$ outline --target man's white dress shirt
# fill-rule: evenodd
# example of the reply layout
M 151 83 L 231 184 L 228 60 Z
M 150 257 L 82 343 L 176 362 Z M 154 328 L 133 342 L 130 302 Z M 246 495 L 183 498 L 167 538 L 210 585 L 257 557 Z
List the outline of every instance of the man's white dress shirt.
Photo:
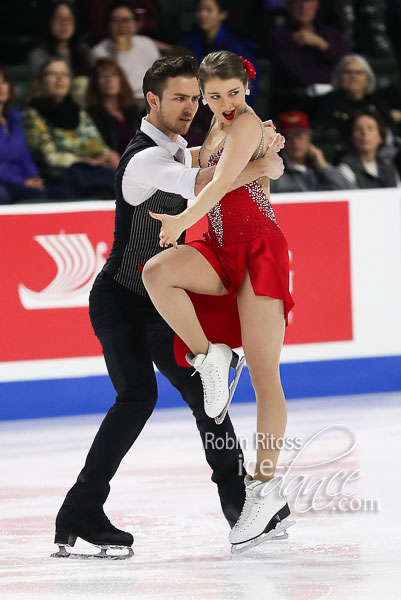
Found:
M 149 198 L 158 190 L 178 194 L 189 200 L 193 200 L 195 196 L 194 190 L 196 177 L 200 168 L 192 168 L 192 159 L 191 154 L 187 147 L 187 141 L 179 135 L 175 142 L 143 117 L 140 130 L 150 137 L 157 145 L 138 152 L 129 162 L 125 170 L 122 182 L 122 190 L 125 201 L 134 206 L 141 204 Z

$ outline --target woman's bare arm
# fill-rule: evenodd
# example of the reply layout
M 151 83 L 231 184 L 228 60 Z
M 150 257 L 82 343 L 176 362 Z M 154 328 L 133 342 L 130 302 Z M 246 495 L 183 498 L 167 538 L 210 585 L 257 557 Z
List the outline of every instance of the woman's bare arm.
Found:
M 238 176 L 228 191 L 232 191 L 246 184 L 263 177 L 267 177 L 271 179 L 278 179 L 284 171 L 284 167 L 282 159 L 277 153 L 284 147 L 285 141 L 283 136 L 277 134 L 274 141 L 268 149 L 264 157 L 248 163 L 241 173 Z M 201 168 L 195 180 L 195 195 L 198 196 L 201 191 L 213 178 L 216 166 Z
M 231 191 L 262 177 L 268 177 L 276 180 L 282 173 L 280 169 L 281 159 L 275 155 L 284 147 L 285 142 L 285 138 L 279 134 L 276 135 L 276 128 L 271 119 L 262 123 L 265 129 L 265 135 L 268 141 L 268 147 L 275 137 L 277 139 L 274 148 L 269 148 L 264 157 L 255 161 L 249 162 L 234 182 L 229 191 Z M 207 167 L 200 170 L 196 179 L 195 190 L 196 197 L 200 192 L 213 178 L 215 167 Z M 192 167 L 199 167 L 199 153 L 201 146 L 189 148 L 192 159 Z
M 178 216 L 184 225 L 184 229 L 190 227 L 206 214 L 232 187 L 235 181 L 248 164 L 258 145 L 261 133 L 260 124 L 254 116 L 248 113 L 244 113 L 238 117 L 231 127 L 224 150 L 214 172 L 213 178 L 203 189 L 192 204 Z
M 238 117 L 232 126 L 228 135 L 224 151 L 215 169 L 212 180 L 204 187 L 196 198 L 181 214 L 174 216 L 149 212 L 150 216 L 161 221 L 160 240 L 160 246 L 164 247 L 171 244 L 177 248 L 177 240 L 183 231 L 189 228 L 201 218 L 233 187 L 236 180 L 248 164 L 260 142 L 260 125 L 252 114 L 246 113 Z M 274 146 L 276 137 L 270 145 Z

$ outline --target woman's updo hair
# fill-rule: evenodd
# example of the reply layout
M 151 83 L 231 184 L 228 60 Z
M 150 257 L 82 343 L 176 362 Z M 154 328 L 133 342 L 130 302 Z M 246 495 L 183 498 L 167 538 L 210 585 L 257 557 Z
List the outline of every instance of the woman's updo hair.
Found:
M 198 75 L 199 84 L 202 91 L 204 90 L 206 82 L 215 77 L 224 80 L 235 78 L 239 78 L 245 87 L 248 82 L 248 75 L 242 60 L 238 55 L 232 52 L 224 50 L 210 53 L 203 59 L 200 65 Z

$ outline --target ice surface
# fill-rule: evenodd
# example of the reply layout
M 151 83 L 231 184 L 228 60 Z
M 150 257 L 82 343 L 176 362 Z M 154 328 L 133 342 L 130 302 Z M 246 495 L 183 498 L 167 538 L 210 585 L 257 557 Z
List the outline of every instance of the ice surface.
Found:
M 77 476 L 102 415 L 0 423 L 0 469 L 1 477 L 0 506 L 0 594 L 2 599 L 134 598 L 141 600 L 273 600 L 358 599 L 371 600 L 379 598 L 396 599 L 401 598 L 401 536 L 399 516 L 401 485 L 401 394 L 374 395 L 290 401 L 286 437 L 301 437 L 304 444 L 324 428 L 337 425 L 320 434 L 293 466 L 292 481 L 304 474 L 310 482 L 326 480 L 342 470 L 346 475 L 360 469 L 361 477 L 347 485 L 346 491 L 353 491 L 357 499 L 375 499 L 375 510 L 340 511 L 330 506 L 312 511 L 310 505 L 313 492 L 297 499 L 294 491 L 288 498 L 297 524 L 289 530 L 289 540 L 269 542 L 237 557 L 231 557 L 228 541 L 228 526 L 223 517 L 194 422 L 188 408 L 156 411 L 112 482 L 112 491 L 105 508 L 110 519 L 118 526 L 132 532 L 135 537 L 135 557 L 128 561 L 75 561 L 49 558 L 53 550 L 54 518 L 65 493 Z M 238 435 L 251 441 L 255 425 L 255 405 L 234 404 L 231 413 Z M 293 452 L 283 451 L 281 463 L 295 456 Z M 329 463 L 317 465 L 342 454 L 342 458 Z M 73 550 L 93 548 L 82 543 Z M 246 456 L 251 459 L 254 451 L 250 447 Z M 355 448 L 347 453 L 354 439 L 356 434 Z

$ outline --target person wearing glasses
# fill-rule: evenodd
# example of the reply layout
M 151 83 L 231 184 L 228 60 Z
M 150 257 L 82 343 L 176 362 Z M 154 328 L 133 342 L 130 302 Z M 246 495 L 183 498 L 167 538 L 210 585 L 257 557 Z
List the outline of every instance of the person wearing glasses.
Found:
M 67 64 L 59 59 L 51 59 L 40 68 L 33 85 L 29 107 L 25 114 L 24 125 L 27 141 L 33 156 L 48 186 L 49 197 L 58 199 L 90 197 L 108 199 L 114 198 L 114 171 L 119 161 L 119 155 L 106 145 L 88 114 L 76 103 L 71 90 L 71 73 Z
M 338 130 L 344 142 L 348 141 L 349 125 L 352 117 L 359 111 L 369 108 L 375 108 L 384 120 L 388 127 L 394 128 L 395 123 L 392 118 L 389 106 L 376 92 L 376 78 L 368 62 L 361 56 L 357 54 L 348 54 L 337 65 L 332 78 L 333 91 L 324 96 L 319 97 L 316 107 L 314 122 L 315 126 Z
M 47 20 L 46 33 L 43 42 L 31 50 L 28 61 L 34 72 L 37 72 L 42 65 L 51 58 L 59 58 L 65 61 L 68 65 L 74 77 L 86 76 L 90 70 L 89 51 L 88 46 L 80 41 L 77 29 L 77 22 L 75 13 L 73 7 L 70 2 L 64 0 L 60 2 L 51 3 Z
M 139 107 L 144 109 L 144 101 L 142 91 L 142 83 L 144 75 L 147 70 L 159 56 L 159 51 L 154 41 L 145 36 L 137 35 L 138 27 L 134 11 L 130 3 L 126 1 L 121 0 L 111 3 L 108 13 L 107 21 L 109 25 L 110 36 L 92 48 L 91 57 L 94 63 L 99 58 L 106 57 L 112 59 L 120 66 L 127 76 Z

